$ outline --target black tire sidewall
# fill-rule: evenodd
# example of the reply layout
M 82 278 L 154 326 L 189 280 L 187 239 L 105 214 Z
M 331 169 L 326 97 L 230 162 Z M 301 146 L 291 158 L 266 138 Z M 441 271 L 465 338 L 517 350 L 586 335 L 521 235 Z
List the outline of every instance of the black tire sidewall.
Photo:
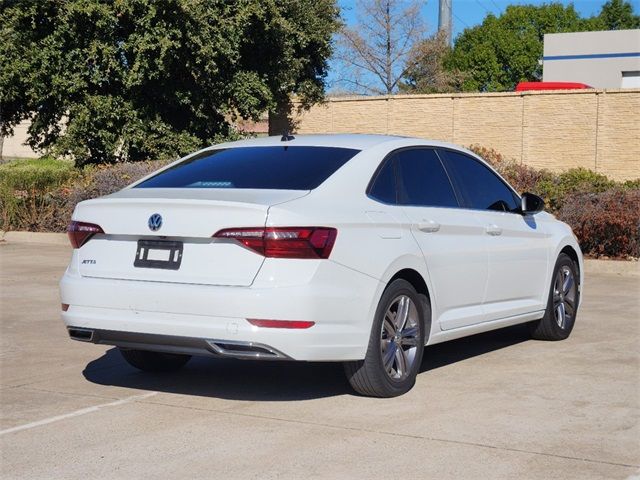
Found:
M 415 383 L 416 378 L 421 366 L 424 349 L 427 322 L 425 320 L 426 309 L 428 307 L 410 283 L 401 279 L 391 282 L 382 296 L 377 308 L 372 328 L 367 361 L 373 361 L 380 374 L 381 379 L 391 396 L 400 395 L 411 389 Z M 389 377 L 384 368 L 380 346 L 382 324 L 387 310 L 395 299 L 401 295 L 406 295 L 415 303 L 420 320 L 420 336 L 415 361 L 407 378 L 403 380 L 395 380 Z
M 568 338 L 574 327 L 580 303 L 580 278 L 575 263 L 568 255 L 561 253 L 556 262 L 549 287 L 547 307 L 543 321 L 547 322 L 547 327 L 552 330 L 554 337 L 560 339 L 564 339 Z M 566 266 L 570 269 L 576 284 L 576 304 L 575 311 L 567 327 L 563 329 L 556 322 L 553 304 L 553 294 L 555 281 L 558 271 L 562 266 Z

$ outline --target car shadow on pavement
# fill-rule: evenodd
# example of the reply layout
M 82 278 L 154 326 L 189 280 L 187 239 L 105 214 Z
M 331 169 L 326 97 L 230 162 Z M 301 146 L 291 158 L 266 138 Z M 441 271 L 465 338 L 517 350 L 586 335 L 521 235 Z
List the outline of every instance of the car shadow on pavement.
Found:
M 266 401 L 293 401 L 329 397 L 354 393 L 344 376 L 341 364 L 335 363 L 273 361 L 249 361 L 203 357 L 194 357 L 181 371 L 161 374 L 141 372 L 126 363 L 116 348 L 109 348 L 102 357 L 88 363 L 83 372 L 84 377 L 91 383 L 161 392 L 235 400 Z M 420 372 L 427 372 L 526 341 L 530 338 L 526 326 L 520 325 L 427 347 Z
M 528 325 L 523 324 L 513 326 L 471 336 L 430 346 L 425 349 L 424 357 L 422 363 L 420 373 L 439 368 L 507 347 L 531 340 L 531 336 Z
M 101 357 L 89 363 L 83 373 L 86 379 L 93 383 L 169 393 L 239 400 L 274 401 L 289 401 L 328 397 L 350 393 L 349 385 L 345 378 L 340 364 L 330 363 L 307 363 L 288 361 L 261 361 L 241 360 L 206 357 L 193 357 L 180 371 L 164 373 L 141 372 L 127 364 L 116 348 L 111 348 Z

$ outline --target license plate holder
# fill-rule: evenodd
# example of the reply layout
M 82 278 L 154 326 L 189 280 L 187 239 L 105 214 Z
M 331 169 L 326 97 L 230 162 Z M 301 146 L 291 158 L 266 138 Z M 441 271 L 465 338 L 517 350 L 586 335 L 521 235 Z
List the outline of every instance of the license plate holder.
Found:
M 172 270 L 177 270 L 180 268 L 183 252 L 183 242 L 179 241 L 153 240 L 138 240 L 136 255 L 134 261 L 134 267 L 141 268 L 150 268 Z

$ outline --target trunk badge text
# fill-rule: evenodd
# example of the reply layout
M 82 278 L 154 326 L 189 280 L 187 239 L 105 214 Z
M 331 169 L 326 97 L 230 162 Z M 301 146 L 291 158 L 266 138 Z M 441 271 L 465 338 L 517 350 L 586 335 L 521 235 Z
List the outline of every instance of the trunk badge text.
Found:
M 151 231 L 158 231 L 161 227 L 163 222 L 161 214 L 155 213 L 154 214 L 150 216 L 148 222 L 148 226 Z

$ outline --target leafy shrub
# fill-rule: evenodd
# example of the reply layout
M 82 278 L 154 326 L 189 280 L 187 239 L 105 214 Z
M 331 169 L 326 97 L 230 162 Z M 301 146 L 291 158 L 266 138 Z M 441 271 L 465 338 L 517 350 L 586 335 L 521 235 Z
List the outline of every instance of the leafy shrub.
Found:
M 76 204 L 81 201 L 106 195 L 121 189 L 139 179 L 166 165 L 169 161 L 123 163 L 107 166 L 88 167 L 82 170 L 74 169 L 72 163 L 64 161 L 47 159 L 20 160 L 0 166 L 0 229 L 7 230 L 51 231 L 64 231 L 68 223 Z
M 554 177 L 543 179 L 537 186 L 540 195 L 544 197 L 550 211 L 557 212 L 562 206 L 571 196 L 582 193 L 600 193 L 615 187 L 616 182 L 601 174 L 582 168 L 575 168 L 561 173 Z
M 117 191 L 157 170 L 171 162 L 167 161 L 128 162 L 111 165 L 102 165 L 85 169 L 85 174 L 82 182 L 74 184 L 70 189 L 69 196 L 73 198 L 74 204 L 80 201 L 110 194 Z
M 603 256 L 621 258 L 640 257 L 640 211 L 638 207 L 640 203 L 640 190 L 615 188 L 601 193 L 584 193 L 569 197 L 560 210 L 558 217 L 570 225 L 578 239 L 584 254 L 595 256 Z
M 77 177 L 78 175 L 71 162 L 49 158 L 40 159 L 16 160 L 0 165 L 0 229 L 7 230 L 11 228 L 18 228 L 28 230 L 39 230 L 44 228 L 55 216 L 58 204 L 55 198 L 55 193 L 59 187 Z
M 60 189 L 56 193 L 56 202 L 58 206 L 57 215 L 49 220 L 42 230 L 53 231 L 64 231 L 71 217 L 76 204 L 85 200 L 99 197 L 113 193 L 146 176 L 171 162 L 167 160 L 163 161 L 129 162 L 85 168 L 82 176 L 73 183 Z
M 603 175 L 584 169 L 574 169 L 558 174 L 529 167 L 508 159 L 495 150 L 473 145 L 471 149 L 485 159 L 520 192 L 528 191 L 544 196 L 548 210 L 572 226 L 586 255 L 623 258 L 640 256 L 640 209 L 640 179 L 617 183 Z M 70 162 L 46 158 L 37 160 L 18 160 L 0 166 L 0 230 L 64 231 L 76 204 L 81 201 L 113 193 L 169 163 L 169 160 L 125 163 L 87 167 L 81 170 L 73 168 Z
M 77 174 L 72 162 L 46 157 L 38 159 L 17 159 L 0 165 L 0 184 L 5 187 L 20 191 L 45 191 L 57 188 L 62 184 Z
M 527 191 L 538 194 L 545 199 L 546 210 L 557 215 L 559 219 L 569 224 L 578 238 L 584 254 L 590 256 L 624 258 L 640 256 L 640 184 L 640 179 L 618 183 L 601 174 L 581 168 L 571 169 L 558 174 L 545 170 L 538 170 L 508 159 L 495 150 L 472 144 L 470 149 L 486 160 L 519 192 Z
M 628 180 L 621 184 L 623 189 L 634 190 L 640 190 L 640 178 L 633 180 Z
M 545 182 L 550 182 L 553 178 L 553 174 L 547 170 L 536 169 L 526 165 L 518 163 L 516 161 L 508 159 L 494 149 L 484 147 L 477 145 L 473 145 L 468 148 L 491 164 L 519 193 L 529 192 L 544 196 L 539 186 Z
M 599 193 L 614 188 L 633 190 L 640 189 L 640 179 L 630 180 L 623 183 L 618 183 L 601 174 L 582 168 L 575 168 L 556 174 L 544 169 L 537 169 L 517 162 L 507 158 L 495 150 L 477 145 L 471 145 L 470 149 L 489 163 L 520 193 L 527 191 L 539 195 L 544 198 L 547 212 L 558 213 L 563 204 L 572 196 L 582 193 Z

